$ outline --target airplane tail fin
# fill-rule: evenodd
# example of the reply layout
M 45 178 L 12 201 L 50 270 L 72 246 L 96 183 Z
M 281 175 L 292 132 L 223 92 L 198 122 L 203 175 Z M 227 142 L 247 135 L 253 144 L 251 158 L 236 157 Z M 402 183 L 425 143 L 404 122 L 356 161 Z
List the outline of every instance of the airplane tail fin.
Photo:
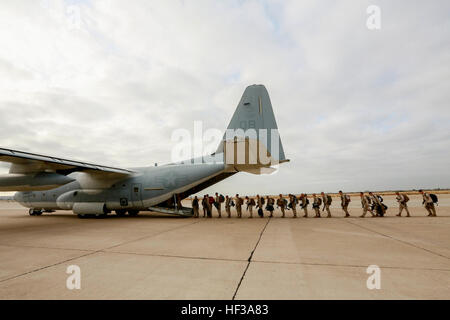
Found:
M 227 165 L 233 166 L 235 170 L 248 172 L 258 174 L 271 172 L 270 168 L 281 163 L 289 161 L 285 156 L 283 147 L 268 92 L 263 85 L 253 85 L 246 88 L 229 124 L 221 142 L 215 154 L 224 153 L 224 160 Z

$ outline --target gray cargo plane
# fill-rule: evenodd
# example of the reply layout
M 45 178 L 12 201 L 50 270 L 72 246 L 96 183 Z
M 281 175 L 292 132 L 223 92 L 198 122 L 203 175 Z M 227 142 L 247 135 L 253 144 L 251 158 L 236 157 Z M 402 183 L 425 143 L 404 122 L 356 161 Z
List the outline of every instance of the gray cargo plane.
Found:
M 193 158 L 182 162 L 156 166 L 125 169 L 105 166 L 0 148 L 0 161 L 11 163 L 9 174 L 0 176 L 0 191 L 18 191 L 14 196 L 15 200 L 25 207 L 29 208 L 29 215 L 41 215 L 43 211 L 50 212 L 57 210 L 71 210 L 81 218 L 89 216 L 104 217 L 113 211 L 120 216 L 127 214 L 134 217 L 141 211 L 154 211 L 177 215 L 192 216 L 192 208 L 181 207 L 181 200 L 239 172 L 246 172 L 254 174 L 271 173 L 278 164 L 288 161 L 285 156 L 268 92 L 263 85 L 253 85 L 246 88 L 228 127 L 215 153 L 207 157 Z

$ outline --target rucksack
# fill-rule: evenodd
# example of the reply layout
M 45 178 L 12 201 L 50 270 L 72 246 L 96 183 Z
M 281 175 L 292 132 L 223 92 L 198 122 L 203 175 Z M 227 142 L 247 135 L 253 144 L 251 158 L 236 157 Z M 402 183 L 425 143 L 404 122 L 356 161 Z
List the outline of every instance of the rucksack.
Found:
M 348 195 L 345 196 L 346 204 L 349 204 L 351 201 L 351 197 Z
M 223 195 L 221 195 L 223 194 L 219 195 L 219 202 L 222 203 L 226 200 L 225 199 Z
M 253 206 L 255 205 L 255 202 L 253 198 L 251 199 L 250 200 L 249 204 Z
M 209 197 L 209 203 L 212 204 L 215 202 L 214 198 L 213 197 Z
M 332 201 L 332 197 L 329 195 L 327 195 L 327 205 L 331 205 Z
M 265 200 L 262 196 L 260 199 L 261 199 L 261 204 L 264 205 L 265 204 Z
M 258 214 L 261 218 L 262 217 L 264 216 L 262 208 L 259 208 L 258 210 Z
M 404 203 L 406 203 L 411 199 L 405 194 L 403 195 L 404 201 Z
M 318 200 L 318 205 L 319 207 L 322 203 L 322 199 L 321 198 L 317 198 Z
M 434 194 L 430 194 L 430 198 L 432 199 L 433 203 L 437 203 L 438 201 L 438 197 Z
M 377 195 L 378 198 L 380 202 L 383 202 L 383 198 L 379 195 Z
M 236 206 L 235 205 L 234 201 L 232 200 L 231 199 L 230 206 L 232 207 Z

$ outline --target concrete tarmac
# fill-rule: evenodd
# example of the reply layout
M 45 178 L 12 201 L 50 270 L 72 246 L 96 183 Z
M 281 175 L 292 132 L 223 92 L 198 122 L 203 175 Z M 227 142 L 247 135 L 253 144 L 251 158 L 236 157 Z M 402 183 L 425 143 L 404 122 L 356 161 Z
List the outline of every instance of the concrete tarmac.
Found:
M 354 196 L 350 208 L 351 218 L 344 218 L 338 202 L 334 200 L 331 219 L 293 218 L 290 210 L 284 220 L 276 210 L 274 218 L 247 218 L 248 213 L 244 211 L 244 218 L 237 219 L 233 210 L 233 218 L 182 218 L 147 212 L 135 217 L 118 217 L 113 215 L 105 219 L 79 219 L 70 212 L 59 211 L 38 216 L 29 216 L 26 209 L 12 202 L 0 202 L 0 299 L 326 299 L 450 299 L 450 195 L 441 195 L 437 218 L 427 217 L 418 197 L 414 196 L 409 204 L 412 217 L 394 217 L 398 210 L 391 197 L 385 197 L 389 207 L 388 216 L 381 218 L 357 218 L 361 213 L 358 199 Z M 81 289 L 68 290 L 66 286 L 67 268 L 72 264 L 81 268 Z M 366 271 L 369 265 L 378 265 L 381 271 L 381 289 L 368 290 L 366 284 L 369 275 Z

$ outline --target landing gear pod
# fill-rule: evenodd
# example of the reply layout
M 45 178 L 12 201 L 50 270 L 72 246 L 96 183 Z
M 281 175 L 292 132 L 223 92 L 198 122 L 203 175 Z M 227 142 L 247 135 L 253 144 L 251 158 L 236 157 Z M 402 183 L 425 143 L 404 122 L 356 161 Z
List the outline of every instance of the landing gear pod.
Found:
M 78 215 L 80 216 L 89 215 L 94 215 L 98 217 L 107 215 L 109 211 L 107 210 L 106 205 L 105 203 L 84 202 L 84 203 L 79 202 L 73 204 L 73 212 Z

